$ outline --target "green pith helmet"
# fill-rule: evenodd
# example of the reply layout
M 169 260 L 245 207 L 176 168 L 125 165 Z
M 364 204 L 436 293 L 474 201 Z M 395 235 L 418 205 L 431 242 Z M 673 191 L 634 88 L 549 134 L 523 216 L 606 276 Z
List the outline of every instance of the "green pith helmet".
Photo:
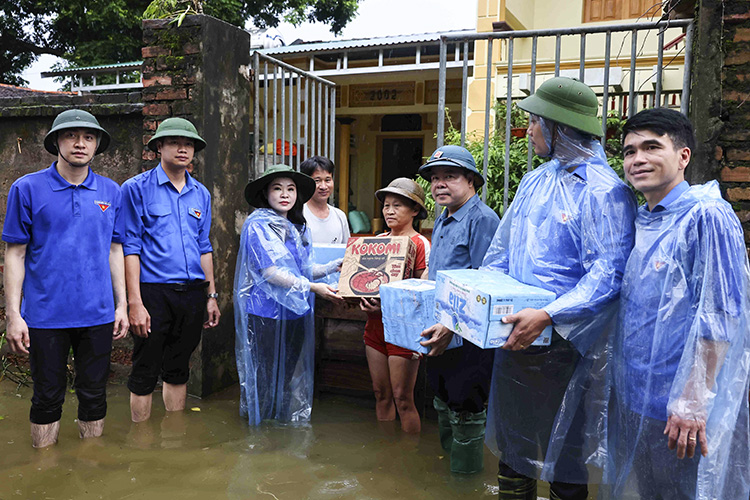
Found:
M 248 203 L 254 207 L 258 207 L 260 200 L 260 194 L 273 179 L 281 177 L 291 178 L 295 183 L 299 194 L 298 199 L 303 203 L 307 202 L 315 192 L 316 184 L 314 180 L 309 176 L 303 173 L 296 171 L 287 165 L 277 164 L 268 167 L 261 176 L 247 184 L 245 191 L 245 197 Z
M 602 123 L 597 117 L 599 104 L 596 94 L 585 84 L 575 79 L 564 77 L 555 77 L 543 83 L 534 94 L 524 99 L 518 103 L 518 107 L 525 111 L 573 128 L 588 134 L 598 137 L 602 137 Z
M 186 137 L 194 140 L 194 152 L 202 151 L 206 146 L 206 142 L 199 136 L 195 127 L 191 122 L 183 118 L 173 117 L 164 120 L 158 127 L 155 134 L 148 142 L 148 148 L 154 152 L 158 152 L 156 144 L 157 140 L 167 137 Z
M 45 137 L 44 144 L 45 150 L 54 155 L 58 155 L 57 140 L 57 134 L 60 130 L 75 128 L 82 128 L 96 130 L 100 135 L 97 148 L 95 154 L 99 154 L 106 150 L 110 142 L 110 136 L 108 132 L 102 128 L 97 120 L 91 113 L 77 109 L 72 109 L 61 112 L 55 119 L 51 128 Z

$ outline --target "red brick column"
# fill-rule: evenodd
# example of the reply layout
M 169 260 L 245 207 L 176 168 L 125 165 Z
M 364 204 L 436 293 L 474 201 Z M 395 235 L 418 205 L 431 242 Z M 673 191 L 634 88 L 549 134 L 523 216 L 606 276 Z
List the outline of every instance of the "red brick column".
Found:
M 143 137 L 142 170 L 152 168 L 157 162 L 156 154 L 145 147 L 161 121 L 169 117 L 178 116 L 190 119 L 193 112 L 192 106 L 194 100 L 193 89 L 196 82 L 196 71 L 200 63 L 199 55 L 200 49 L 200 25 L 187 18 L 180 28 L 166 20 L 143 20 L 143 39 L 145 45 L 142 49 L 143 65 L 142 70 L 144 87 L 142 94 L 143 104 Z
M 720 167 L 720 181 L 727 200 L 733 205 L 743 225 L 746 244 L 750 245 L 750 3 L 746 0 L 726 0 L 724 6 L 724 25 L 723 29 L 724 59 L 722 71 L 722 118 L 724 125 L 718 141 L 717 156 Z

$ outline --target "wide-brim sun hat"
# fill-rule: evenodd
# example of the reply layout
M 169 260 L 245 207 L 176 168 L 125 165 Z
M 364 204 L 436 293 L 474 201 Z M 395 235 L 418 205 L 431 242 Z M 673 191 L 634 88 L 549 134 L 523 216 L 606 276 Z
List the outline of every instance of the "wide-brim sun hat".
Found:
M 564 77 L 555 77 L 543 83 L 534 94 L 518 102 L 519 108 L 530 113 L 572 128 L 597 137 L 602 137 L 602 124 L 598 116 L 599 101 L 594 91 L 585 84 L 575 79 Z
M 148 141 L 148 148 L 154 152 L 159 152 L 156 143 L 159 139 L 167 137 L 185 137 L 194 140 L 194 151 L 198 152 L 202 150 L 206 147 L 206 142 L 198 133 L 194 125 L 187 119 L 176 117 L 168 118 L 161 122 L 157 129 L 155 135 Z
M 97 148 L 94 154 L 99 154 L 106 150 L 110 142 L 110 135 L 99 123 L 97 119 L 90 113 L 86 111 L 77 109 L 72 109 L 61 112 L 55 119 L 51 128 L 44 138 L 44 144 L 45 150 L 54 155 L 58 155 L 57 140 L 57 136 L 58 132 L 65 129 L 78 128 L 82 128 L 96 130 L 99 134 L 99 139 Z
M 455 145 L 446 145 L 435 150 L 425 164 L 419 168 L 418 173 L 420 176 L 429 181 L 431 180 L 431 172 L 433 167 L 454 167 L 468 170 L 474 174 L 474 188 L 479 189 L 485 182 L 483 177 L 476 167 L 476 163 L 472 155 L 466 148 Z
M 246 201 L 253 207 L 258 207 L 261 193 L 272 180 L 281 177 L 291 178 L 296 184 L 298 195 L 297 199 L 304 203 L 308 201 L 314 193 L 316 188 L 316 183 L 311 177 L 303 173 L 296 171 L 287 165 L 277 164 L 268 167 L 261 176 L 247 184 L 244 192 Z
M 416 217 L 418 219 L 423 219 L 427 218 L 427 209 L 425 205 L 425 193 L 422 187 L 417 183 L 411 179 L 403 177 L 392 180 L 388 186 L 375 192 L 376 198 L 383 204 L 386 194 L 392 194 L 400 196 L 412 201 L 419 206 L 419 212 Z

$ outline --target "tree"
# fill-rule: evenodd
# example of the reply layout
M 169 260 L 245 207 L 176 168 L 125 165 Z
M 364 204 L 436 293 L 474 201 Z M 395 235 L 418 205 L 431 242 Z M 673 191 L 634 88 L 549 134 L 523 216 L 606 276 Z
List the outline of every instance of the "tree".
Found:
M 139 60 L 141 44 L 141 21 L 152 0 L 0 0 L 0 82 L 18 85 L 26 83 L 19 75 L 41 54 L 51 54 L 67 60 L 65 66 L 83 66 Z M 274 27 L 283 19 L 296 24 L 306 20 L 331 24 L 331 32 L 338 33 L 356 14 L 359 0 L 205 0 L 201 2 L 178 0 L 171 2 L 184 10 L 188 4 L 202 4 L 203 12 L 240 27 L 250 20 L 258 27 Z

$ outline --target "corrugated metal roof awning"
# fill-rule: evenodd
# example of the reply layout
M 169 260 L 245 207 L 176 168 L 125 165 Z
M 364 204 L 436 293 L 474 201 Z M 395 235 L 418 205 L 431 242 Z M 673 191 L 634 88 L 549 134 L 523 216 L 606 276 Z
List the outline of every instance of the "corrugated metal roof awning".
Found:
M 325 52 L 364 48 L 371 48 L 381 46 L 386 46 L 412 44 L 431 42 L 437 43 L 442 35 L 457 35 L 474 33 L 473 29 L 454 31 L 406 35 L 346 40 L 336 40 L 325 42 L 304 43 L 300 44 L 259 50 L 259 52 L 268 55 L 279 55 L 299 53 L 320 52 Z
M 42 72 L 41 77 L 70 76 L 84 72 L 93 73 L 91 72 L 108 71 L 113 69 L 132 70 L 140 70 L 142 66 L 143 61 L 135 61 L 131 62 L 117 63 L 93 66 L 81 67 L 74 67 L 56 71 Z

